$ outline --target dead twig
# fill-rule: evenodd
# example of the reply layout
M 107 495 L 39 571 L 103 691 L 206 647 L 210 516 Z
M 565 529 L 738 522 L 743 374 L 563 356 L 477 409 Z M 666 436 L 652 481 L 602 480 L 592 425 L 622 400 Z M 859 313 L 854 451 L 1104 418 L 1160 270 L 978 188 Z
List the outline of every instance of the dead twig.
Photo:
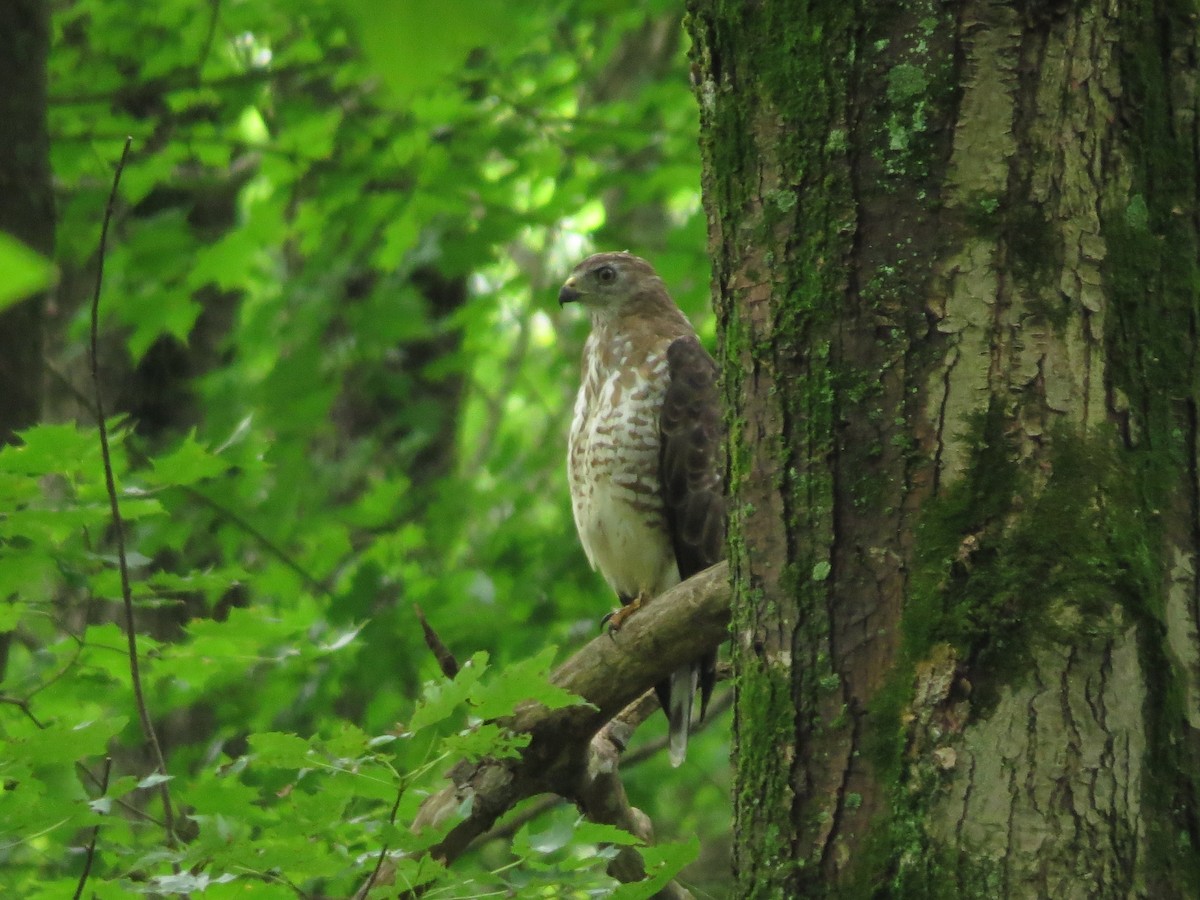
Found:
M 448 678 L 453 679 L 458 673 L 460 668 L 457 661 L 451 652 L 442 641 L 440 637 L 428 622 L 419 604 L 414 604 L 413 609 L 422 627 L 426 644 L 434 655 L 443 674 Z

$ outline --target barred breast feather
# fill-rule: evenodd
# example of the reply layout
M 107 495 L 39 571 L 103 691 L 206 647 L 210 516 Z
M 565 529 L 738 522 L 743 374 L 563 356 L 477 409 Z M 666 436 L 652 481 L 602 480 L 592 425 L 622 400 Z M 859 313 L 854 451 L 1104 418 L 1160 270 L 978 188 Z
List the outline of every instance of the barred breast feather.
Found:
M 585 348 L 583 380 L 577 398 L 569 440 L 569 476 L 575 521 L 587 558 L 625 602 L 640 595 L 655 596 L 680 580 L 669 535 L 659 472 L 661 450 L 658 418 L 667 389 L 665 347 L 652 348 L 639 359 L 633 359 L 632 347 L 600 348 L 592 337 Z

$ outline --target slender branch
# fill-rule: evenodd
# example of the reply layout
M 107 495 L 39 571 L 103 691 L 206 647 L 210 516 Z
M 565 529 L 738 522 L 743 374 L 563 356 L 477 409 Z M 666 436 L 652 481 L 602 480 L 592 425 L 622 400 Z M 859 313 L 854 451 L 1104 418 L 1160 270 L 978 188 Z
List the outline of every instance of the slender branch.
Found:
M 0 695 L 0 703 L 11 705 L 16 707 L 22 711 L 34 724 L 38 728 L 43 730 L 46 726 L 36 716 L 32 711 L 30 707 L 27 699 L 22 699 L 5 695 Z
M 623 757 L 623 768 L 628 769 L 660 754 L 668 748 L 669 736 L 664 734 L 660 737 L 646 742 Z M 693 722 L 690 730 L 692 734 L 700 734 L 706 729 L 728 709 L 733 705 L 733 692 L 726 691 L 712 701 L 702 722 Z M 656 697 L 650 695 L 654 702 L 653 712 L 659 708 Z
M 167 772 L 162 750 L 148 711 L 140 671 L 133 603 L 124 535 L 124 528 L 115 483 L 97 361 L 99 306 L 108 233 L 122 173 L 131 148 L 132 137 L 127 137 L 116 169 L 102 224 L 98 253 L 97 275 L 91 309 L 90 352 L 94 398 L 104 472 L 115 538 L 125 618 L 131 681 L 143 734 L 150 748 L 157 772 L 165 776 Z M 159 785 L 167 843 L 173 850 L 175 846 L 174 819 L 169 791 L 165 779 Z
M 385 841 L 380 850 L 374 867 L 366 882 L 355 895 L 356 898 L 366 898 L 378 879 L 390 848 Z M 400 805 L 405 792 L 406 786 L 403 782 L 398 790 L 397 795 L 389 816 L 389 824 L 394 826 Z
M 112 802 L 134 818 L 159 828 L 163 827 L 162 821 L 139 807 L 123 798 L 117 798 Z M 102 794 L 106 788 L 102 788 L 102 781 L 89 769 L 82 762 L 76 761 L 75 765 L 78 772 Z
M 73 896 L 73 900 L 78 900 L 82 895 L 93 864 L 98 836 L 102 825 L 98 824 L 93 827 L 91 836 L 86 849 L 85 864 L 82 871 Z M 112 758 L 106 756 L 100 786 L 100 796 L 103 797 L 107 793 L 112 764 Z
M 270 538 L 240 515 L 212 498 L 192 485 L 180 485 L 176 486 L 190 497 L 209 507 L 221 517 L 234 525 L 256 541 L 271 556 L 299 577 L 314 592 L 327 597 L 333 593 L 327 578 L 324 582 L 312 574 Z
M 217 30 L 218 23 L 220 16 L 220 0 L 209 0 L 210 11 L 208 25 L 204 41 L 195 66 L 196 77 L 197 81 L 201 80 L 204 67 L 211 53 Z

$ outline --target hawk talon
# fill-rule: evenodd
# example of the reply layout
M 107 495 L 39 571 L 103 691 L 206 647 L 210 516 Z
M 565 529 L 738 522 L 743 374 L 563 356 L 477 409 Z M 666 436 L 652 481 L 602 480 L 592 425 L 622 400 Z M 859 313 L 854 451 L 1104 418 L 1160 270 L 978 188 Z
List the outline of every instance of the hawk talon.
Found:
M 604 628 L 616 614 L 617 610 L 613 610 L 603 616 L 600 622 L 600 628 Z M 615 642 L 615 628 L 609 628 L 607 631 L 608 636 Z
M 631 616 L 643 605 L 644 597 L 640 595 L 624 606 L 611 612 L 605 616 L 602 624 L 608 624 L 610 636 L 620 629 Z

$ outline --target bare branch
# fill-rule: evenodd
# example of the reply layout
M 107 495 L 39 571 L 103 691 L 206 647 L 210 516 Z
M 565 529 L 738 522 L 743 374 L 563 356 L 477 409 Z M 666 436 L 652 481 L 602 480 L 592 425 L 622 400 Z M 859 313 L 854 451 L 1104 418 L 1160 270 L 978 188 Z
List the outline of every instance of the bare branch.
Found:
M 594 822 L 616 826 L 649 844 L 653 842 L 653 828 L 649 817 L 630 803 L 619 773 L 620 756 L 627 743 L 629 726 L 618 717 L 605 725 L 590 743 L 588 764 L 584 775 L 575 791 L 577 805 L 586 818 Z M 623 883 L 641 882 L 646 876 L 644 860 L 636 847 L 627 846 L 621 848 L 608 866 L 607 873 Z M 655 895 L 664 900 L 691 900 L 692 894 L 672 880 Z
M 82 895 L 93 864 L 97 841 L 101 826 L 98 824 L 93 827 L 91 836 L 88 843 L 85 855 L 85 864 L 82 871 L 73 896 L 73 900 L 78 900 Z M 100 796 L 103 797 L 107 793 L 112 765 L 112 757 L 105 757 L 104 767 L 100 785 Z
M 472 851 L 486 842 L 509 840 L 525 825 L 567 801 L 561 796 L 546 794 L 475 840 L 471 846 Z M 630 733 L 661 709 L 659 702 L 653 691 L 647 691 L 609 723 L 606 729 L 619 722 L 628 726 L 626 730 Z M 622 766 L 626 771 L 666 751 L 669 738 L 665 735 L 660 738 L 645 742 L 635 751 L 626 753 L 627 747 L 622 746 Z M 704 720 L 693 724 L 692 734 L 700 734 L 732 706 L 732 692 L 726 692 L 715 697 Z M 727 663 L 719 666 L 718 681 L 728 680 Z M 613 736 L 624 740 L 624 735 L 613 730 Z
M 102 286 L 107 237 L 122 173 L 128 157 L 132 141 L 131 137 L 126 139 L 121 157 L 117 166 L 104 215 L 99 245 L 96 282 L 91 308 L 90 337 L 91 371 L 103 466 L 116 545 L 125 620 L 131 681 L 143 734 L 151 751 L 158 774 L 166 776 L 166 766 L 161 747 L 150 717 L 141 680 L 132 595 L 124 537 L 124 527 L 117 495 L 99 377 L 97 357 L 99 304 Z M 175 848 L 174 820 L 167 780 L 159 783 L 167 845 Z
M 356 894 L 355 897 L 366 897 L 379 879 L 380 874 L 388 855 L 389 845 L 385 842 L 378 853 L 375 865 L 367 881 Z M 398 791 L 389 816 L 389 824 L 394 825 L 407 785 L 402 784 Z

